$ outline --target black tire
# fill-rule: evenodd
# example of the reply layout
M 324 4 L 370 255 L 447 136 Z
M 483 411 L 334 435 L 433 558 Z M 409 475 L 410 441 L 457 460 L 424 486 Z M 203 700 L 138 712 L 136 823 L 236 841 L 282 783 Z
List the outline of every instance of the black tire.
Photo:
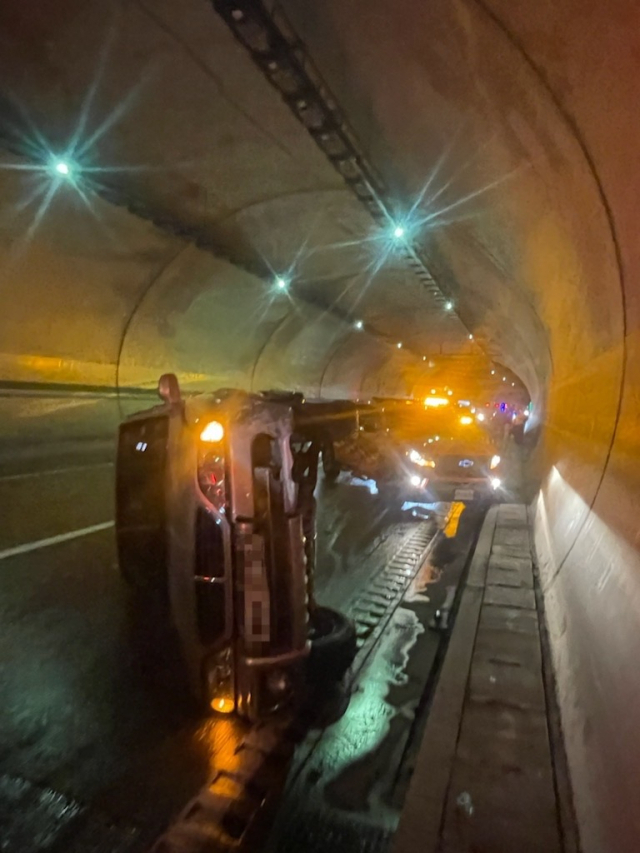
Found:
M 340 472 L 340 466 L 335 457 L 335 453 L 332 441 L 328 441 L 323 445 L 322 452 L 322 463 L 325 480 L 331 483 L 336 480 Z
M 315 607 L 310 616 L 310 628 L 311 650 L 309 660 L 309 666 L 310 676 L 315 679 L 340 681 L 352 663 L 357 651 L 356 632 L 354 623 L 344 615 L 330 608 L 324 607 Z

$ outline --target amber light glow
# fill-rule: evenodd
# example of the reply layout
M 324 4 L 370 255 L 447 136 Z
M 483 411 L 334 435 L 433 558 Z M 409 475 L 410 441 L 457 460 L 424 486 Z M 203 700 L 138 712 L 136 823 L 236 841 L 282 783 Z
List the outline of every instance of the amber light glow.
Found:
M 473 421 L 473 419 L 469 416 L 462 416 L 460 419 L 460 423 L 463 425 L 470 425 Z
M 228 714 L 233 712 L 235 708 L 235 704 L 232 698 L 219 697 L 211 700 L 210 705 L 213 710 L 219 713 Z
M 432 397 L 434 396 L 425 398 L 424 405 L 427 407 L 440 407 L 448 405 L 450 401 L 446 398 L 442 397 Z
M 222 441 L 224 434 L 224 427 L 219 421 L 212 421 L 205 426 L 200 435 L 200 439 L 204 442 L 215 443 Z

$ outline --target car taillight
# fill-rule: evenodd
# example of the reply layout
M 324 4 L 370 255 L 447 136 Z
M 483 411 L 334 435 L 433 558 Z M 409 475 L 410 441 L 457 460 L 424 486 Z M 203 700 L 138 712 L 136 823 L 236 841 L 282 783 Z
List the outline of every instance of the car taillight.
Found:
M 200 453 L 198 464 L 198 482 L 203 495 L 219 510 L 223 509 L 226 503 L 225 461 L 224 456 L 219 451 L 213 450 L 209 451 L 205 450 Z
M 205 677 L 209 704 L 212 710 L 221 714 L 233 713 L 236 706 L 232 647 L 227 647 L 216 654 L 209 657 L 205 663 Z

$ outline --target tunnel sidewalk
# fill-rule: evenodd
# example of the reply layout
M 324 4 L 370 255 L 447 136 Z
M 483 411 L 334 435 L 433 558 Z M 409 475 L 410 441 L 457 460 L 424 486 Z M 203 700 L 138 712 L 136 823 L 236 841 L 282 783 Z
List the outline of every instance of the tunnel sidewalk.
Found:
M 547 703 L 550 685 L 545 686 L 546 663 L 543 668 L 540 617 L 535 594 L 532 553 L 526 507 L 521 504 L 504 504 L 490 509 L 479 538 L 415 766 L 391 853 L 575 853 L 576 843 L 553 703 Z

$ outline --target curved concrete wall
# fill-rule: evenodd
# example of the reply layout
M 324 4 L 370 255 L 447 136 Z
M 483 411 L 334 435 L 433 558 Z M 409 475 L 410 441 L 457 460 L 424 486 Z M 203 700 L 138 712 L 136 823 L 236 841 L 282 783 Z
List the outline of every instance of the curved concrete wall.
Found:
M 0 193 L 4 202 L 0 234 L 2 311 L 0 315 L 1 441 L 27 442 L 112 435 L 121 415 L 149 402 L 128 389 L 153 389 L 161 372 L 175 370 L 187 391 L 227 386 L 259 390 L 265 388 L 295 388 L 313 395 L 357 397 L 367 372 L 384 358 L 407 360 L 364 332 L 357 332 L 349 323 L 281 292 L 239 268 L 160 230 L 126 211 L 92 198 L 89 206 L 73 188 L 61 186 L 37 223 L 34 208 L 24 205 L 25 191 L 40 186 L 45 195 L 51 179 L 22 170 L 0 170 Z M 397 371 L 385 387 L 392 394 L 402 389 Z M 339 363 L 341 367 L 323 384 L 325 367 Z M 350 354 L 349 359 L 337 359 L 337 346 Z
M 292 19 L 351 118 L 372 159 L 402 196 L 418 192 L 431 176 L 446 151 L 453 166 L 442 168 L 436 189 L 451 181 L 436 203 L 439 209 L 451 207 L 460 215 L 430 234 L 432 262 L 439 276 L 453 276 L 482 336 L 526 382 L 545 411 L 545 479 L 537 507 L 536 537 L 552 635 L 562 710 L 584 847 L 589 852 L 632 853 L 640 848 L 640 815 L 635 798 L 640 782 L 640 735 L 635 721 L 640 705 L 640 575 L 638 507 L 640 500 L 640 360 L 638 328 L 640 300 L 639 221 L 640 163 L 638 159 L 640 6 L 628 0 L 602 6 L 578 0 L 532 5 L 504 0 L 420 3 L 361 0 L 346 5 L 336 0 L 320 7 L 297 0 L 287 0 Z
M 640 737 L 633 722 L 640 703 L 640 560 L 638 550 L 640 371 L 639 110 L 640 7 L 632 0 L 514 3 L 510 0 L 367 0 L 285 1 L 285 7 L 346 112 L 366 152 L 407 208 L 423 189 L 424 243 L 434 275 L 448 284 L 479 344 L 523 379 L 545 417 L 545 480 L 537 508 L 537 543 L 548 606 L 572 774 L 586 852 L 634 853 L 640 846 L 640 817 L 634 794 L 640 783 Z M 145 78 L 137 104 L 96 147 L 98 157 L 162 164 L 163 171 L 132 173 L 120 181 L 183 221 L 206 226 L 242 257 L 252 248 L 284 265 L 306 240 L 322 251 L 307 262 L 309 303 L 272 292 L 254 276 L 95 198 L 87 206 L 79 193 L 62 190 L 34 229 L 39 175 L 1 170 L 0 366 L 6 381 L 151 388 L 161 371 L 176 368 L 187 386 L 297 387 L 316 397 L 406 393 L 420 364 L 411 356 L 315 307 L 367 262 L 359 253 L 360 217 L 332 171 L 204 1 L 186 4 L 125 5 L 116 61 L 106 63 L 103 104 L 114 108 L 131 90 L 131 79 Z M 4 4 L 25 35 L 0 56 L 4 76 L 41 117 L 48 116 L 53 138 L 64 138 L 67 113 L 81 113 L 82 81 L 90 79 L 112 18 L 104 3 L 68 3 L 63 17 L 52 7 L 28 16 L 17 0 Z M 13 439 L 111 430 L 119 415 L 115 397 L 56 409 L 52 402 L 44 416 L 32 399 L 1 398 L 2 431 Z M 368 289 L 376 297 L 370 315 L 391 341 L 427 305 L 389 277 Z M 327 245 L 357 235 L 347 255 L 326 253 Z M 430 314 L 423 325 L 432 329 L 445 324 Z M 193 165 L 175 170 L 176 157 Z M 153 14 L 171 21 L 159 27 Z

